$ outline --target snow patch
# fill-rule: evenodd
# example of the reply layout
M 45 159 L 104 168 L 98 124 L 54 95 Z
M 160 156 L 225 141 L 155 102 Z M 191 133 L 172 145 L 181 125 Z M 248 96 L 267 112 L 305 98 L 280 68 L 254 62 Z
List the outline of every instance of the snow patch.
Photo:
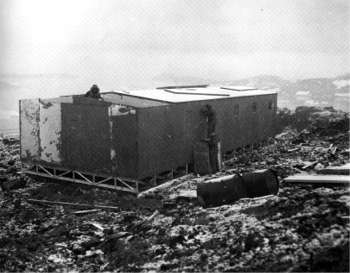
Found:
M 348 80 L 339 80 L 333 81 L 333 83 L 337 88 L 338 89 L 342 88 L 343 87 L 350 86 L 350 79 Z

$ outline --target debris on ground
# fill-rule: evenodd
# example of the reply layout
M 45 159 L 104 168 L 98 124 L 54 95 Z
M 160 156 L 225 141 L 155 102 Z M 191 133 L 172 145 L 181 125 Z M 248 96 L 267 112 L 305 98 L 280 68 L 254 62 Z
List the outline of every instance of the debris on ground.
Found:
M 293 175 L 295 176 L 290 176 L 285 179 L 284 181 L 289 184 L 309 184 L 314 186 L 323 187 L 329 187 L 338 186 L 349 187 L 350 185 L 350 176 L 346 175 Z
M 350 175 L 350 165 L 349 163 L 341 166 L 331 166 L 326 168 L 322 168 L 317 171 L 317 173 L 321 174 L 325 174 L 342 175 Z
M 264 143 L 239 149 L 226 156 L 224 169 L 212 175 L 198 177 L 194 175 L 179 178 L 137 197 L 99 189 L 65 184 L 55 184 L 32 180 L 20 174 L 19 149 L 18 141 L 0 143 L 0 253 L 0 271 L 29 271 L 42 272 L 65 271 L 117 271 L 186 271 L 228 272 L 239 271 L 316 271 L 349 272 L 349 241 L 350 223 L 349 219 L 350 199 L 348 188 L 336 186 L 316 188 L 309 184 L 291 185 L 281 181 L 278 194 L 252 198 L 243 198 L 233 203 L 215 207 L 203 208 L 196 198 L 197 185 L 208 180 L 238 173 L 243 174 L 263 169 L 273 169 L 280 181 L 291 175 L 316 175 L 320 170 L 349 163 L 349 130 L 340 119 L 326 114 L 311 116 L 317 120 L 332 117 L 329 122 L 322 123 L 323 129 L 314 128 L 315 122 L 311 119 L 306 127 L 298 129 L 291 125 Z M 9 187 L 6 183 L 22 179 L 27 182 L 17 187 Z M 46 200 L 52 203 L 34 203 L 29 199 Z M 65 205 L 68 203 L 90 205 L 84 206 Z M 118 207 L 115 211 L 101 206 Z M 333 129 L 327 133 L 328 126 Z

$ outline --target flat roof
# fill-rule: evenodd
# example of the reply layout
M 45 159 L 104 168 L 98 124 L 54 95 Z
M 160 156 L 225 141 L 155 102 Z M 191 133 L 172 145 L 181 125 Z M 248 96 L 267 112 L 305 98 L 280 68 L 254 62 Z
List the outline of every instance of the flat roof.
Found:
M 199 101 L 235 97 L 239 97 L 256 96 L 276 94 L 278 93 L 274 90 L 262 90 L 256 89 L 252 87 L 232 86 L 209 86 L 197 87 L 199 86 L 192 87 L 166 87 L 162 88 L 141 90 L 119 91 L 107 92 L 110 94 L 114 93 L 119 95 L 136 97 L 151 100 L 160 101 L 168 103 L 177 103 L 195 101 Z

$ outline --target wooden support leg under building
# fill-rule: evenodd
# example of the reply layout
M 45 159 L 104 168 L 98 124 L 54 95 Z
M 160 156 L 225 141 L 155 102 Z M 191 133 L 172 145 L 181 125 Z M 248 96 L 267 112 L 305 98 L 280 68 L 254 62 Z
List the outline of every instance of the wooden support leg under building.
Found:
M 128 192 L 129 193 L 138 194 L 139 188 L 139 184 L 143 182 L 129 178 L 116 177 L 112 176 L 104 175 L 99 175 L 92 173 L 78 171 L 61 168 L 52 167 L 40 165 L 35 165 L 30 168 L 23 171 L 23 173 L 27 174 L 35 178 L 43 178 L 51 180 L 54 182 L 59 182 L 59 181 L 85 185 L 88 186 L 97 187 L 111 190 Z

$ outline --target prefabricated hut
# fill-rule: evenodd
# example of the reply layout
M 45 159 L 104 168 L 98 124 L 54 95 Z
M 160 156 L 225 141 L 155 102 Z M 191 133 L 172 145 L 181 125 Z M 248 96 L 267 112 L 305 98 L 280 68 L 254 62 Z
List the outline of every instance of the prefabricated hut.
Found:
M 137 192 L 140 181 L 164 172 L 193 164 L 193 156 L 195 143 L 203 141 L 206 122 L 200 110 L 209 104 L 216 113 L 216 133 L 221 145 L 221 154 L 262 140 L 273 135 L 277 98 L 277 93 L 272 90 L 260 90 L 244 87 L 200 85 L 202 86 L 181 86 L 160 88 L 149 90 L 123 91 L 102 93 L 103 101 L 85 97 L 81 95 L 66 96 L 50 99 L 25 99 L 20 101 L 20 121 L 21 161 L 29 165 L 28 174 L 133 192 Z

